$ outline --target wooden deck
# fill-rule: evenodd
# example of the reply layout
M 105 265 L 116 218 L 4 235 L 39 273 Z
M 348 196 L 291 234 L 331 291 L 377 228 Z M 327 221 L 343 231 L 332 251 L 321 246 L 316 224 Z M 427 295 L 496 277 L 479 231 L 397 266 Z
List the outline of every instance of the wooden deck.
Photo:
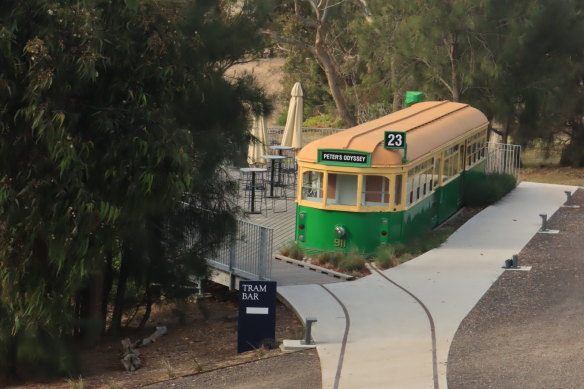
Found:
M 262 204 L 261 213 L 253 214 L 245 213 L 243 219 L 259 225 L 271 228 L 273 231 L 273 236 L 272 249 L 274 254 L 279 254 L 281 248 L 293 243 L 295 235 L 296 207 L 296 188 L 293 184 L 287 188 L 285 198 L 275 198 L 277 199 L 266 198 L 264 203 Z M 323 284 L 344 281 L 340 279 L 317 271 L 294 265 L 278 260 L 271 258 L 271 279 L 277 282 L 279 286 L 305 284 Z M 244 208 L 244 198 L 245 194 L 241 190 L 236 202 L 240 207 Z M 235 179 L 239 179 L 239 169 L 230 169 L 229 174 Z M 220 281 L 215 282 L 224 283 Z
M 244 219 L 256 224 L 268 227 L 273 229 L 273 251 L 278 253 L 281 248 L 294 242 L 296 205 L 295 201 L 296 195 L 295 185 L 290 185 L 286 190 L 286 196 L 279 198 L 273 198 L 266 197 L 261 206 L 261 212 L 253 214 L 249 213 L 244 213 Z M 245 210 L 245 206 L 244 202 L 245 194 L 240 189 L 240 194 L 237 200 L 239 206 Z M 232 169 L 231 173 L 235 178 L 239 179 L 239 173 L 236 169 Z

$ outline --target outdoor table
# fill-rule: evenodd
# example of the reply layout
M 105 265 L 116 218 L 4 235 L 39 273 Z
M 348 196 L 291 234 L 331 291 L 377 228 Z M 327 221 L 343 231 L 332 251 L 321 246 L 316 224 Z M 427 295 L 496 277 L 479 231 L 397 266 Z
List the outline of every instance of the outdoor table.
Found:
M 278 154 L 279 155 L 283 155 L 283 151 L 288 150 L 293 150 L 293 147 L 287 146 L 275 145 L 269 146 L 269 148 L 273 150 L 277 150 Z
M 278 181 L 280 183 L 281 161 L 287 158 L 287 157 L 280 155 L 263 155 L 261 157 L 271 162 L 270 185 L 270 196 L 268 197 L 274 198 L 274 185 L 276 181 L 275 172 L 276 164 L 278 168 Z
M 251 173 L 251 198 L 250 213 L 256 213 L 255 210 L 255 200 L 256 178 L 256 173 L 264 172 L 268 172 L 266 168 L 240 168 L 240 172 L 245 173 L 243 174 Z

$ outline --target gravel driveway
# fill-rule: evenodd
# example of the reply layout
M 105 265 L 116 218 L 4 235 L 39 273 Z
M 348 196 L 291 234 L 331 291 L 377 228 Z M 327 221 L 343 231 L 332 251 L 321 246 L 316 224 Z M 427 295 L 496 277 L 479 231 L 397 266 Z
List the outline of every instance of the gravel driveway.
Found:
M 562 207 L 550 219 L 548 228 L 560 230 L 559 234 L 537 234 L 519 254 L 520 265 L 533 265 L 532 271 L 506 271 L 483 297 L 461 324 L 451 346 L 448 362 L 448 385 L 450 389 L 463 388 L 584 388 L 584 191 L 580 189 L 573 196 L 574 202 L 582 207 L 577 209 Z
M 144 387 L 150 389 L 162 389 L 173 388 L 177 389 L 192 388 L 203 388 L 207 389 L 216 388 L 261 389 L 295 389 L 299 388 L 314 389 L 321 389 L 320 363 L 315 349 L 311 350 L 289 353 L 240 365 L 194 375 Z

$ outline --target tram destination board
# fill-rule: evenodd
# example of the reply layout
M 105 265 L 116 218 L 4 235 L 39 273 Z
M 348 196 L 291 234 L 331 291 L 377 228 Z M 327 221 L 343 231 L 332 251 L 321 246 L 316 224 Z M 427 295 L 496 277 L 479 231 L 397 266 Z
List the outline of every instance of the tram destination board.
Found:
M 387 149 L 402 149 L 406 148 L 406 132 L 390 131 L 385 131 L 384 136 L 384 147 Z
M 371 158 L 370 153 L 366 152 L 350 150 L 341 150 L 319 149 L 318 152 L 318 162 L 322 164 L 329 165 L 352 166 L 369 167 L 371 163 Z
M 239 285 L 238 337 L 237 348 L 238 353 L 252 350 L 260 347 L 265 344 L 275 344 L 276 302 L 276 281 L 254 281 L 240 280 Z

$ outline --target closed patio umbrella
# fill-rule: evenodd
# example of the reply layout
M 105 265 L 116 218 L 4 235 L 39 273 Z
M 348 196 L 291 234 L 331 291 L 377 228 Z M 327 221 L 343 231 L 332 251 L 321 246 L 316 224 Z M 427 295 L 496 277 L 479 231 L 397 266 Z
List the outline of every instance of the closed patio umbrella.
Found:
M 247 161 L 249 165 L 261 165 L 265 164 L 265 160 L 260 156 L 268 154 L 267 145 L 267 138 L 264 117 L 262 116 L 254 116 L 251 134 L 257 139 L 251 140 L 248 148 L 248 152 Z
M 290 101 L 286 123 L 282 139 L 281 145 L 291 147 L 297 150 L 302 148 L 302 134 L 303 112 L 303 93 L 300 82 L 296 82 L 293 87 Z

